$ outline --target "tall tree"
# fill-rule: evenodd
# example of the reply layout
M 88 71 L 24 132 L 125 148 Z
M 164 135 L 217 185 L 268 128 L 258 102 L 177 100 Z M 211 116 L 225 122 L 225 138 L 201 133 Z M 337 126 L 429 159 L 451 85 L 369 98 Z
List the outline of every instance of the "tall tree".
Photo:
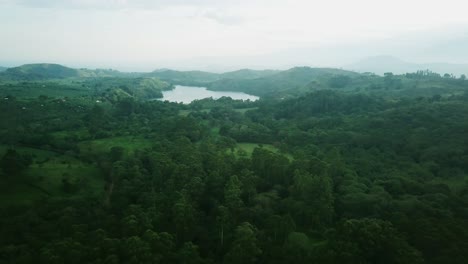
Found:
M 224 257 L 225 263 L 232 264 L 242 264 L 257 263 L 258 258 L 262 253 L 262 251 L 258 245 L 256 234 L 256 228 L 248 222 L 245 222 L 237 227 L 235 234 L 235 238 L 228 253 Z

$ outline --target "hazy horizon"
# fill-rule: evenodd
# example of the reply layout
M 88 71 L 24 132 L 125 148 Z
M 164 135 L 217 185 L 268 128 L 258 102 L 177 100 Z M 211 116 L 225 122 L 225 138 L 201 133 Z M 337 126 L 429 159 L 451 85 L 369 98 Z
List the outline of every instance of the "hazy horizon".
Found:
M 125 71 L 150 71 L 160 68 L 171 68 L 181 70 L 206 70 L 218 72 L 247 68 L 258 69 L 285 69 L 293 66 L 342 67 L 372 56 L 390 55 L 412 63 L 430 63 L 439 62 L 461 64 L 468 63 L 468 19 L 464 10 L 467 4 L 459 0 L 439 1 L 379 1 L 361 0 L 349 2 L 341 1 L 231 1 L 197 0 L 179 1 L 159 0 L 153 1 L 145 0 L 127 1 L 123 0 L 83 1 L 33 0 L 0 0 L 0 33 L 3 39 L 0 45 L 0 65 L 9 67 L 30 63 L 56 63 L 76 68 L 110 68 Z

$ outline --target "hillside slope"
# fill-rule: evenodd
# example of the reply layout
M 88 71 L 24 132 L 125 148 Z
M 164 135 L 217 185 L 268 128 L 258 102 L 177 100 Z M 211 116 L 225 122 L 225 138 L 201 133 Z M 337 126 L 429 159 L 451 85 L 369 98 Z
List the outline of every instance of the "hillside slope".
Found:
M 373 57 L 370 57 L 349 65 L 344 66 L 344 68 L 360 72 L 372 72 L 376 74 L 382 75 L 386 72 L 392 72 L 395 74 L 403 74 L 413 72 L 420 70 L 429 70 L 443 75 L 445 73 L 457 75 L 468 74 L 468 65 L 464 64 L 436 63 L 423 63 L 425 64 L 407 62 L 395 57 L 391 56 L 377 56 Z
M 70 68 L 57 64 L 51 64 L 46 63 L 42 64 L 28 64 L 17 67 L 9 68 L 4 71 L 0 76 L 4 79 L 13 80 L 33 80 L 56 79 L 60 79 L 74 77 L 79 77 L 79 71 L 75 69 Z
M 239 91 L 260 96 L 269 96 L 273 93 L 279 95 L 289 91 L 296 94 L 302 92 L 301 89 L 308 84 L 314 81 L 324 81 L 336 76 L 346 76 L 350 77 L 360 75 L 353 72 L 337 69 L 325 68 L 296 67 L 285 71 L 282 71 L 272 75 L 260 78 L 239 80 L 233 79 L 225 79 L 210 83 L 208 86 L 210 90 L 229 91 Z

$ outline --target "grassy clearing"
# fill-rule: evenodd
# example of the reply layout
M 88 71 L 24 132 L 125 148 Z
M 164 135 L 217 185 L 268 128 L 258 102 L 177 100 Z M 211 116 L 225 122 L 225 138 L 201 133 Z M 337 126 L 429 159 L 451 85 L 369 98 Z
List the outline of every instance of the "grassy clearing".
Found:
M 33 163 L 19 176 L 15 178 L 5 177 L 0 177 L 0 207 L 15 205 L 27 205 L 46 197 L 50 197 L 68 195 L 79 195 L 83 193 L 91 193 L 98 194 L 103 192 L 104 188 L 104 178 L 101 172 L 97 167 L 82 162 L 73 157 L 61 155 L 61 156 L 54 152 L 31 148 L 21 147 L 15 149 L 20 153 L 25 154 L 29 154 L 33 156 Z M 66 193 L 63 189 L 63 183 L 64 175 L 73 182 L 76 183 L 76 191 L 71 193 Z M 0 153 L 2 153 L 8 148 L 5 146 L 0 146 Z
M 88 141 L 84 141 L 78 144 L 79 147 L 82 154 L 86 155 L 88 153 L 102 153 L 109 152 L 111 148 L 116 146 L 124 148 L 127 152 L 127 154 L 134 153 L 136 150 L 151 147 L 153 141 L 141 137 L 127 136 L 123 136 L 121 137 L 116 137 L 100 139 Z
M 212 110 L 210 109 L 203 109 L 198 111 L 190 110 L 179 110 L 179 113 L 177 113 L 181 116 L 187 117 L 190 113 L 195 112 L 199 112 L 208 113 Z
M 54 138 L 61 139 L 65 139 L 71 136 L 77 137 L 80 138 L 86 138 L 90 136 L 90 135 L 87 129 L 78 129 L 80 130 L 70 131 L 60 131 L 52 133 L 52 135 Z
M 45 193 L 33 187 L 22 182 L 14 181 L 12 180 L 0 179 L 0 207 L 3 207 L 13 205 L 26 205 L 30 204 L 34 201 L 47 197 Z
M 52 195 L 63 195 L 64 193 L 62 189 L 62 180 L 66 174 L 68 178 L 79 182 L 80 191 L 92 192 L 93 193 L 98 193 L 102 191 L 104 186 L 104 180 L 99 169 L 91 165 L 85 164 L 76 160 L 75 161 L 71 160 L 67 161 L 54 159 L 42 164 L 34 164 L 24 173 L 26 177 L 33 180 L 34 185 L 46 191 Z
M 210 130 L 211 135 L 214 137 L 215 137 L 219 136 L 220 128 L 221 127 L 211 127 Z
M 261 147 L 267 150 L 277 153 L 280 151 L 272 145 L 270 144 L 266 144 L 248 143 L 238 143 L 236 147 L 237 150 L 241 150 L 246 152 L 250 157 L 254 150 L 254 149 L 258 147 Z
M 250 108 L 246 108 L 238 109 L 234 109 L 235 112 L 238 112 L 243 114 L 248 111 L 253 110 L 255 110 L 259 108 L 257 107 L 254 107 Z
M 281 153 L 279 149 L 270 144 L 266 144 L 248 143 L 238 143 L 235 148 L 234 150 L 234 154 L 238 157 L 244 156 L 245 157 L 251 157 L 252 154 L 255 148 L 260 147 L 275 153 L 280 154 L 286 157 L 290 160 L 294 159 L 293 158 L 290 154 Z
M 84 87 L 78 84 L 72 84 L 74 83 L 58 80 L 53 81 L 55 82 L 49 81 L 19 82 L 11 81 L 13 82 L 6 82 L 0 85 L 1 95 L 12 95 L 16 97 L 27 98 L 36 98 L 41 95 L 46 95 L 50 97 L 72 97 L 85 96 L 90 94 L 90 88 Z
M 47 159 L 58 156 L 59 154 L 55 152 L 35 148 L 25 147 L 14 147 L 15 150 L 19 153 L 25 155 L 30 155 L 34 158 L 32 159 L 39 161 Z M 4 145 L 0 145 L 0 155 L 3 156 L 6 152 L 9 147 L 10 146 Z
M 187 117 L 185 116 L 187 116 L 192 112 L 194 111 L 191 110 L 179 110 L 178 114 L 181 116 Z
M 461 191 L 465 184 L 468 180 L 468 175 L 457 175 L 459 176 L 454 176 L 447 178 L 436 178 L 432 180 L 432 183 L 437 184 L 446 184 L 453 192 L 457 192 Z

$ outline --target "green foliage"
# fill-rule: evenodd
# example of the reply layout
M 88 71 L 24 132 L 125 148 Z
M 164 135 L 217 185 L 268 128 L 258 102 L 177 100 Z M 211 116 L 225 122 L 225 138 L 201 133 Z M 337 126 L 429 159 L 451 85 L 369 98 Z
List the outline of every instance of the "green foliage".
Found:
M 420 252 L 409 245 L 401 234 L 388 222 L 376 219 L 361 219 L 359 220 L 354 219 L 347 220 L 340 224 L 333 239 L 331 241 L 331 246 L 334 250 L 333 262 L 338 263 L 423 263 Z
M 4 174 L 9 177 L 16 177 L 20 175 L 22 171 L 26 169 L 32 162 L 32 158 L 29 156 L 19 154 L 16 150 L 12 149 L 8 149 L 1 159 L 0 162 L 0 166 Z
M 0 263 L 331 263 L 466 263 L 468 243 L 468 166 L 466 132 L 468 128 L 468 101 L 466 80 L 445 78 L 427 71 L 403 75 L 388 74 L 384 77 L 365 75 L 330 69 L 296 68 L 285 72 L 262 72 L 244 71 L 222 74 L 166 72 L 168 80 L 211 82 L 273 95 L 255 102 L 243 102 L 226 98 L 218 100 L 206 99 L 186 105 L 146 100 L 172 85 L 147 76 L 124 75 L 111 71 L 95 72 L 109 77 L 64 78 L 59 80 L 9 81 L 0 83 L 4 96 L 0 105 L 0 152 L 2 171 L 0 181 Z M 79 74 L 95 74 L 80 69 Z
M 256 236 L 256 228 L 249 223 L 248 222 L 244 222 L 236 228 L 234 241 L 230 251 L 226 254 L 224 263 L 256 263 L 258 257 L 262 252 L 258 246 L 258 242 Z
M 356 76 L 356 73 L 341 70 L 324 68 L 295 67 L 289 70 L 254 79 L 222 79 L 208 84 L 209 89 L 224 91 L 239 91 L 260 96 L 266 96 L 266 97 L 274 95 L 275 99 L 281 96 L 290 96 L 291 94 L 295 94 L 307 92 L 302 88 L 310 83 L 324 79 L 333 78 L 337 75 L 344 76 Z

